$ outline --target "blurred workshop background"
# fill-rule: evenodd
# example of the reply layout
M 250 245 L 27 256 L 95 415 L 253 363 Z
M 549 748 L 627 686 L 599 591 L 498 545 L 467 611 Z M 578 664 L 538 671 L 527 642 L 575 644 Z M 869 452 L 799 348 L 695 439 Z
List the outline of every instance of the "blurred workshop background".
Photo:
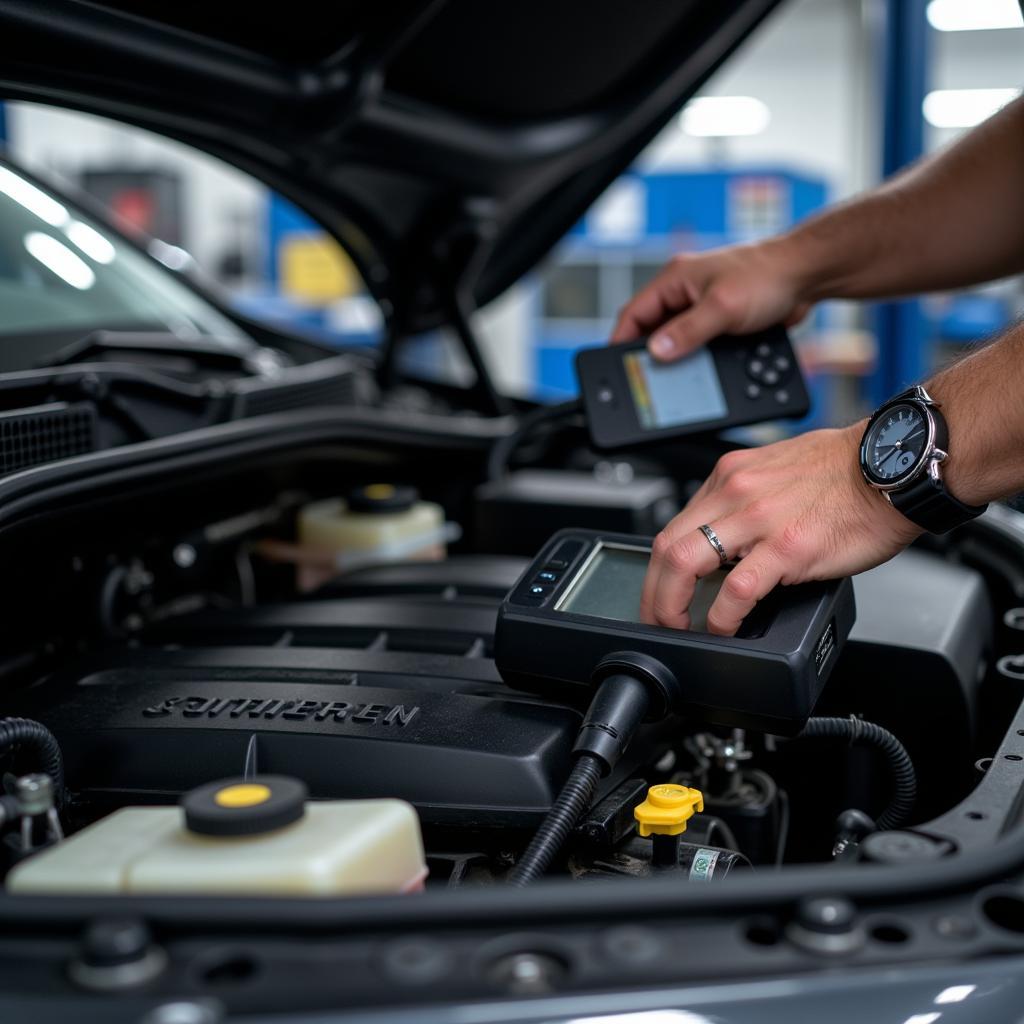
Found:
M 622 304 L 674 253 L 752 239 L 782 230 L 820 207 L 858 192 L 927 152 L 947 145 L 1020 92 L 1024 28 L 1017 0 L 789 0 L 665 130 L 565 239 L 544 266 L 482 312 L 479 327 L 495 377 L 508 392 L 550 400 L 574 392 L 572 353 L 605 339 Z M 381 315 L 344 252 L 300 211 L 252 179 L 194 150 L 116 122 L 32 104 L 11 103 L 0 108 L 0 139 L 12 161 L 67 189 L 82 190 L 105 204 L 118 224 L 156 239 L 159 256 L 172 267 L 201 273 L 227 291 L 237 306 L 254 316 L 343 345 L 378 343 Z M 814 424 L 848 421 L 972 342 L 1002 328 L 1024 305 L 1019 278 L 970 291 L 878 306 L 827 302 L 796 333 L 815 396 Z M 444 376 L 460 377 L 459 349 L 442 337 L 426 337 L 407 351 L 423 370 Z

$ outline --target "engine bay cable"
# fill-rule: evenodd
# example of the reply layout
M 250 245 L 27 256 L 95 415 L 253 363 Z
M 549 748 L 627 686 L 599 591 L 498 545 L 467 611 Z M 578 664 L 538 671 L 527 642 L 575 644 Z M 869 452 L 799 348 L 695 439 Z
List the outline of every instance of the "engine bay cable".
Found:
M 600 760 L 592 756 L 585 755 L 578 758 L 563 788 L 543 824 L 508 877 L 509 884 L 521 886 L 534 881 L 541 875 L 564 844 L 575 825 L 590 805 L 594 793 L 602 775 Z
M 53 786 L 54 804 L 58 809 L 63 805 L 64 787 L 63 757 L 55 736 L 42 724 L 30 719 L 14 717 L 0 719 L 0 756 L 18 747 L 33 747 L 40 761 L 36 768 L 50 777 Z
M 902 743 L 889 731 L 876 724 L 856 718 L 822 717 L 809 719 L 797 738 L 841 738 L 853 743 L 862 742 L 881 752 L 888 762 L 893 783 L 893 795 L 887 808 L 877 819 L 877 825 L 880 830 L 891 830 L 901 827 L 908 821 L 916 800 L 916 773 L 910 757 Z
M 567 839 L 572 829 L 589 807 L 600 779 L 612 771 L 651 707 L 651 698 L 647 685 L 630 675 L 613 673 L 600 683 L 584 719 L 573 749 L 576 760 L 567 780 L 547 816 L 507 879 L 510 885 L 522 886 L 534 881 L 544 873 Z
M 583 405 L 579 398 L 562 403 L 540 406 L 524 414 L 513 431 L 497 439 L 492 446 L 487 461 L 487 480 L 494 481 L 500 479 L 507 471 L 512 456 L 521 443 L 540 425 L 570 417 L 582 411 Z

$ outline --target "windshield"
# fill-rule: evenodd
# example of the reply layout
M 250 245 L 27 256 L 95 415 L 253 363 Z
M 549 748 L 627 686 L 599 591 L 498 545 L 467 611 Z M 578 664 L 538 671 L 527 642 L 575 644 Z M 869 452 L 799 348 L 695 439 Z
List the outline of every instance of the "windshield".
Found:
M 0 373 L 45 364 L 48 354 L 97 329 L 168 331 L 188 341 L 210 335 L 243 349 L 251 345 L 241 330 L 198 295 L 110 231 L 6 165 L 0 163 Z

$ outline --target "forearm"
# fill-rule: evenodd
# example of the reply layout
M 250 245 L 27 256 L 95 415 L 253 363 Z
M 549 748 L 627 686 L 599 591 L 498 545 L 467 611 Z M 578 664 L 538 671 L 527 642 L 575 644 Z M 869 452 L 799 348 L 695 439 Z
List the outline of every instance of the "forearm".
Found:
M 1016 101 L 941 154 L 917 164 L 878 189 L 808 220 L 775 243 L 794 265 L 807 299 L 840 298 L 876 298 L 961 287 L 1024 271 L 1024 101 Z
M 968 504 L 980 504 L 1024 491 L 1024 325 L 1017 325 L 992 344 L 978 350 L 937 375 L 926 384 L 927 391 L 940 405 L 949 427 L 950 455 L 942 468 L 943 477 L 952 494 Z

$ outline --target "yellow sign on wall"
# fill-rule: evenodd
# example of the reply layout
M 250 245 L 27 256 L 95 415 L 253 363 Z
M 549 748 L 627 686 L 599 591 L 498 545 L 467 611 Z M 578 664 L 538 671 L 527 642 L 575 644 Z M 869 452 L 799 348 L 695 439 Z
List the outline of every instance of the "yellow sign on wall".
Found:
M 279 272 L 282 291 L 291 298 L 307 303 L 320 304 L 347 297 L 360 290 L 359 276 L 351 261 L 340 246 L 326 234 L 295 234 L 282 240 L 278 250 Z

